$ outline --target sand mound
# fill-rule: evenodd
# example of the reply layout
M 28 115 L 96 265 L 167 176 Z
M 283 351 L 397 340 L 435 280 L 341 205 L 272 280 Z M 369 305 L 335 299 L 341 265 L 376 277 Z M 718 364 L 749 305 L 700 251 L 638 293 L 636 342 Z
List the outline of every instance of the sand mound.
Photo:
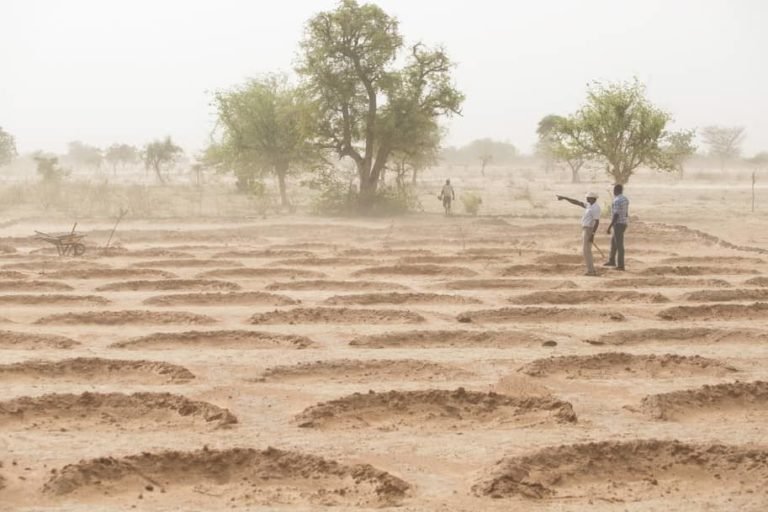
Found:
M 47 277 L 54 279 L 125 279 L 156 278 L 175 278 L 177 276 L 169 272 L 155 269 L 137 269 L 85 269 L 61 270 L 47 274 Z
M 671 257 L 661 260 L 662 263 L 674 265 L 692 265 L 703 264 L 732 265 L 752 265 L 765 263 L 765 261 L 756 257 L 732 256 L 683 256 L 681 257 Z
M 70 269 L 85 270 L 110 269 L 109 265 L 86 260 L 66 258 L 59 259 L 36 259 L 32 261 L 27 261 L 2 265 L 0 268 L 8 270 L 29 270 L 35 271 L 66 270 Z
M 553 280 L 512 279 L 470 279 L 468 280 L 460 280 L 443 283 L 443 286 L 448 289 L 459 290 L 492 289 L 524 289 L 537 288 L 560 289 L 570 289 L 579 287 L 571 281 Z
M 584 260 L 582 255 L 578 254 L 546 254 L 536 258 L 535 261 L 540 264 L 555 265 L 561 264 L 570 265 L 581 265 Z
M 81 344 L 78 342 L 62 336 L 43 334 L 37 334 L 17 332 L 0 330 L 0 349 L 23 349 L 27 350 L 44 349 L 69 349 Z
M 732 265 L 716 266 L 660 266 L 650 267 L 640 272 L 643 275 L 666 275 L 689 276 L 712 275 L 727 275 L 754 274 L 758 273 L 756 270 L 744 268 Z
M 757 302 L 750 305 L 728 304 L 720 304 L 693 306 L 681 306 L 671 307 L 663 310 L 658 313 L 658 317 L 665 320 L 686 320 L 690 319 L 709 320 L 762 320 L 768 318 L 768 303 L 761 302 Z
M 634 440 L 623 442 L 607 442 L 567 445 L 545 448 L 529 455 L 502 459 L 472 488 L 475 495 L 496 498 L 519 497 L 539 499 L 563 495 L 570 499 L 583 497 L 623 503 L 655 498 L 669 498 L 670 494 L 694 495 L 700 493 L 721 495 L 727 492 L 757 492 L 762 496 L 767 490 L 762 484 L 768 477 L 768 452 L 732 446 L 686 444 L 676 441 Z
M 427 256 L 435 254 L 432 251 L 423 249 L 405 249 L 383 248 L 352 248 L 343 250 L 340 254 L 347 256 L 365 256 L 388 257 L 421 256 Z
M 409 311 L 378 309 L 360 309 L 316 307 L 312 308 L 297 308 L 286 310 L 276 310 L 272 312 L 255 314 L 250 319 L 251 324 L 269 324 L 324 323 L 347 324 L 405 324 L 425 322 L 425 320 L 421 315 Z
M 404 290 L 408 289 L 406 286 L 395 283 L 372 281 L 338 281 L 316 280 L 308 281 L 279 282 L 268 285 L 265 289 L 273 291 L 348 291 L 371 290 Z
M 269 448 L 263 451 L 248 449 L 211 450 L 207 449 L 188 452 L 166 451 L 116 458 L 109 457 L 86 460 L 66 466 L 55 472 L 45 485 L 44 492 L 51 495 L 94 494 L 110 496 L 129 493 L 133 495 L 155 489 L 171 495 L 175 509 L 191 487 L 196 485 L 217 486 L 211 505 L 219 508 L 225 500 L 233 500 L 240 504 L 273 506 L 280 504 L 347 505 L 357 507 L 396 506 L 404 498 L 410 487 L 406 482 L 390 474 L 364 464 L 346 465 L 312 455 Z
M 96 291 L 162 291 L 185 290 L 210 291 L 235 291 L 241 289 L 240 285 L 232 282 L 216 280 L 194 279 L 169 279 L 165 280 L 144 280 L 112 283 L 97 287 Z
M 618 312 L 600 311 L 591 309 L 544 307 L 511 307 L 509 308 L 493 309 L 465 312 L 458 315 L 457 320 L 463 323 L 475 322 L 480 323 L 486 322 L 490 323 L 525 322 L 544 322 L 587 321 L 625 321 L 625 316 Z
M 704 302 L 716 302 L 739 301 L 751 301 L 768 300 L 768 289 L 732 289 L 730 290 L 702 290 L 688 293 L 684 297 L 687 301 Z
M 0 402 L 0 425 L 9 428 L 20 426 L 29 428 L 86 429 L 103 427 L 120 429 L 129 428 L 149 429 L 182 426 L 210 426 L 218 428 L 237 423 L 237 419 L 230 411 L 202 401 L 193 401 L 181 396 L 168 393 L 137 393 L 130 395 L 119 393 L 93 393 L 88 392 L 80 394 L 50 394 L 34 397 L 22 397 Z
M 2 270 L 0 273 L 0 279 L 6 280 L 4 279 L 19 280 L 24 279 L 28 276 L 21 272 L 16 271 Z
M 12 295 L 0 295 L 0 305 L 55 305 L 78 306 L 101 306 L 109 304 L 109 300 L 103 297 L 90 295 L 61 295 L 57 294 L 43 295 L 35 295 L 16 294 Z
M 220 252 L 213 255 L 213 258 L 263 258 L 267 259 L 278 258 L 309 258 L 315 256 L 311 251 L 299 250 L 290 250 L 286 249 L 282 250 L 268 249 L 261 249 L 259 250 L 240 250 Z
M 768 412 L 768 382 L 758 381 L 747 383 L 736 381 L 737 382 L 714 385 L 707 385 L 697 388 L 647 396 L 642 400 L 641 407 L 644 412 L 655 419 L 680 421 L 689 419 L 693 420 L 702 415 L 715 414 L 727 416 L 731 421 L 736 413 L 763 412 Z
M 446 380 L 467 377 L 470 373 L 455 367 L 434 363 L 410 359 L 396 360 L 363 360 L 341 359 L 310 362 L 269 368 L 256 381 L 293 381 L 314 380 L 318 379 L 323 382 L 365 382 L 387 380 Z
M 518 371 L 534 377 L 540 377 L 552 375 L 564 375 L 571 378 L 588 378 L 640 376 L 645 377 L 671 377 L 701 375 L 721 376 L 738 370 L 719 361 L 698 356 L 658 355 L 638 355 L 616 352 L 582 356 L 562 356 L 539 359 L 522 366 Z
M 225 293 L 197 293 L 166 295 L 157 296 L 149 298 L 143 301 L 144 305 L 163 306 L 221 306 L 244 305 L 268 305 L 277 306 L 294 305 L 300 302 L 283 295 L 261 292 L 229 292 Z
M 327 299 L 323 302 L 330 305 L 360 305 L 383 304 L 478 304 L 482 301 L 473 298 L 461 296 L 430 293 L 402 293 L 393 292 L 389 293 L 374 293 L 334 296 Z
M 543 339 L 534 334 L 521 331 L 476 331 L 454 330 L 420 330 L 414 331 L 398 332 L 364 336 L 351 341 L 348 345 L 365 348 L 416 348 L 420 349 L 437 348 L 507 348 L 541 344 Z
M 80 313 L 72 313 L 56 314 L 43 317 L 37 320 L 35 324 L 51 324 L 74 325 L 84 324 L 99 325 L 157 324 L 209 324 L 216 323 L 215 319 L 209 316 L 184 312 L 163 312 L 132 310 L 126 311 L 96 311 Z
M 539 291 L 515 297 L 509 299 L 510 303 L 523 305 L 530 304 L 579 304 L 602 303 L 660 303 L 669 302 L 669 298 L 657 293 L 644 293 L 633 291 L 609 291 L 587 290 L 574 290 L 572 291 Z
M 17 280 L 12 280 L 4 281 L 0 280 L 0 291 L 26 291 L 49 292 L 72 291 L 74 288 L 64 283 L 52 281 L 39 281 Z
M 329 266 L 333 267 L 340 266 L 357 266 L 370 265 L 375 263 L 375 260 L 367 259 L 344 257 L 310 257 L 306 258 L 297 258 L 277 260 L 269 263 L 270 266 L 292 265 L 303 266 Z
M 768 287 L 768 277 L 756 277 L 748 280 L 744 283 L 747 285 L 763 287 Z
M 140 360 L 121 360 L 82 357 L 57 361 L 29 361 L 10 364 L 0 365 L 0 379 L 12 381 L 50 379 L 60 381 L 84 382 L 113 382 L 124 383 L 128 381 L 146 384 L 162 384 L 187 382 L 196 377 L 184 367 L 164 362 Z
M 267 332 L 240 330 L 231 330 L 229 331 L 191 331 L 179 333 L 156 333 L 116 343 L 110 346 L 114 348 L 135 349 L 141 350 L 150 349 L 210 348 L 217 349 L 262 349 L 283 348 L 302 349 L 313 345 L 312 341 L 304 336 L 276 334 Z
M 315 279 L 327 277 L 324 273 L 316 271 L 286 268 L 234 268 L 232 269 L 220 269 L 207 271 L 197 275 L 198 278 L 206 278 L 210 277 L 219 278 L 276 278 L 299 279 Z
M 486 260 L 497 260 L 502 259 L 502 256 L 496 255 L 455 255 L 449 256 L 427 255 L 422 255 L 418 256 L 412 256 L 402 257 L 398 263 L 403 264 L 444 264 L 471 263 L 480 262 Z
M 241 263 L 235 261 L 214 259 L 169 259 L 165 260 L 157 260 L 137 262 L 132 264 L 131 267 L 148 268 L 177 268 L 186 267 L 190 268 L 209 267 L 221 268 L 226 267 L 243 267 Z
M 720 288 L 727 288 L 732 286 L 729 282 L 719 279 L 693 279 L 662 277 L 652 277 L 648 278 L 628 278 L 603 280 L 601 284 L 605 287 L 614 288 L 654 288 L 658 287 L 681 288 L 693 288 L 697 287 Z
M 768 342 L 768 332 L 742 329 L 721 329 L 690 327 L 682 328 L 662 329 L 654 328 L 635 330 L 616 331 L 602 335 L 597 338 L 584 340 L 588 343 L 595 345 L 609 345 L 618 346 L 648 343 L 689 342 L 693 341 L 698 344 L 702 344 L 726 342 Z
M 307 409 L 296 417 L 299 426 L 305 428 L 375 428 L 383 430 L 396 430 L 401 427 L 412 428 L 423 428 L 427 425 L 445 428 L 465 428 L 469 425 L 478 426 L 506 427 L 575 422 L 576 416 L 570 403 L 550 398 L 534 397 L 521 398 L 491 393 L 467 391 L 460 387 L 456 390 L 392 391 L 381 393 L 370 391 L 366 394 L 357 393 L 343 398 L 318 404 Z
M 507 267 L 503 269 L 500 274 L 503 277 L 538 275 L 570 275 L 583 273 L 584 269 L 584 265 L 570 264 L 521 264 Z
M 476 275 L 476 271 L 463 267 L 434 265 L 436 264 L 411 265 L 399 264 L 392 266 L 387 266 L 371 267 L 357 271 L 352 275 L 396 275 L 411 276 L 415 275 L 432 276 L 462 276 L 467 277 Z
M 119 255 L 121 256 L 134 258 L 135 257 L 158 258 L 193 258 L 194 256 L 190 253 L 164 248 L 146 248 L 148 249 L 133 250 Z

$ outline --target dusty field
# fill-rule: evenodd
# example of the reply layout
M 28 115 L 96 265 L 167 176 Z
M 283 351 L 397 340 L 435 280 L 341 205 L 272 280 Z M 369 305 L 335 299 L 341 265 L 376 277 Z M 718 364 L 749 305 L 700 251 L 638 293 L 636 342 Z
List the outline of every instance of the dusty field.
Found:
M 59 260 L 29 236 L 38 225 L 19 222 L 0 230 L 0 244 L 14 249 L 0 258 L 0 510 L 283 510 L 290 511 L 386 509 L 405 511 L 763 511 L 768 509 L 768 283 L 768 258 L 740 235 L 729 245 L 703 231 L 637 220 L 627 233 L 628 272 L 604 271 L 596 278 L 582 276 L 576 211 L 574 217 L 549 220 L 423 216 L 396 220 L 336 220 L 290 217 L 242 223 L 125 223 L 118 234 L 119 249 L 106 256 L 92 247 L 84 258 Z M 99 240 L 105 230 L 100 226 L 88 239 Z

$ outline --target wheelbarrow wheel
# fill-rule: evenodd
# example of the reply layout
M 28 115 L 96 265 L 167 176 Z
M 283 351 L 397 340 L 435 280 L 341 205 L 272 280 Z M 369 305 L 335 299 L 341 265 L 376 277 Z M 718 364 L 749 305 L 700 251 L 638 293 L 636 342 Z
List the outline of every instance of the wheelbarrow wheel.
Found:
M 85 253 L 86 249 L 85 245 L 80 243 L 77 243 L 73 245 L 73 252 L 74 256 L 81 256 Z

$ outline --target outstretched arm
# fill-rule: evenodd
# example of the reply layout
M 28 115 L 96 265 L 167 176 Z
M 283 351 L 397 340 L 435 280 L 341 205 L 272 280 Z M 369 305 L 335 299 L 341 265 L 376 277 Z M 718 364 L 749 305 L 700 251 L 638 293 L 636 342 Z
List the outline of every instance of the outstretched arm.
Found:
M 583 208 L 586 208 L 586 204 L 584 202 L 580 201 L 574 199 L 559 195 L 557 195 L 557 200 L 565 200 L 570 203 Z

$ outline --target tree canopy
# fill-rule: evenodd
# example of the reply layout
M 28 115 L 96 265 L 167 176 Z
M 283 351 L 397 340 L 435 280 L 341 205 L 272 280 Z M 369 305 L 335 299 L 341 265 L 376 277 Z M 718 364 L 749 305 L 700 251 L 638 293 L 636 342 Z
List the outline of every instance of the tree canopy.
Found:
M 578 142 L 577 136 L 579 133 L 576 126 L 568 127 L 568 119 L 561 116 L 550 114 L 541 119 L 537 127 L 538 142 L 537 147 L 538 152 L 547 160 L 548 164 L 558 161 L 566 163 L 571 171 L 572 182 L 577 184 L 580 180 L 579 173 L 587 158 L 587 153 Z
M 708 146 L 709 154 L 718 160 L 722 171 L 727 162 L 736 158 L 740 155 L 741 149 L 741 145 L 745 137 L 745 131 L 744 127 L 708 126 L 702 129 L 702 136 L 704 143 Z
M 134 164 L 140 160 L 140 153 L 138 149 L 133 146 L 126 144 L 119 144 L 115 143 L 107 148 L 104 153 L 104 158 L 115 173 L 118 165 L 123 166 Z
M 15 142 L 15 138 L 9 133 L 5 131 L 0 126 L 0 165 L 4 165 L 8 164 L 17 156 L 17 152 Z
M 68 163 L 87 168 L 99 169 L 102 165 L 103 159 L 102 151 L 97 147 L 85 144 L 80 141 L 73 141 L 68 144 L 68 152 L 66 156 Z
M 644 86 L 636 80 L 629 83 L 623 82 L 604 84 L 597 82 L 589 85 L 586 104 L 578 111 L 567 118 L 558 131 L 568 138 L 568 144 L 582 151 L 585 157 L 603 162 L 607 173 L 618 183 L 626 183 L 639 166 L 672 172 L 677 169 L 665 149 L 665 143 L 670 134 L 666 129 L 672 118 L 668 113 L 655 106 L 646 98 Z
M 152 169 L 161 184 L 165 184 L 166 180 L 163 174 L 172 166 L 183 153 L 182 148 L 174 144 L 170 136 L 168 136 L 164 139 L 157 139 L 147 144 L 143 150 L 141 157 L 147 170 Z
M 350 158 L 355 162 L 359 183 L 361 209 L 371 208 L 381 175 L 393 153 L 408 150 L 415 139 L 414 135 L 426 129 L 433 129 L 440 117 L 459 113 L 464 97 L 452 84 L 452 63 L 442 48 L 431 49 L 419 43 L 409 47 L 406 56 L 401 55 L 404 45 L 397 20 L 373 4 L 359 4 L 354 0 L 342 0 L 335 10 L 320 13 L 309 20 L 301 46 L 300 62 L 297 70 L 304 80 L 304 90 L 314 104 L 317 112 L 315 129 L 320 145 L 334 152 L 340 158 Z

